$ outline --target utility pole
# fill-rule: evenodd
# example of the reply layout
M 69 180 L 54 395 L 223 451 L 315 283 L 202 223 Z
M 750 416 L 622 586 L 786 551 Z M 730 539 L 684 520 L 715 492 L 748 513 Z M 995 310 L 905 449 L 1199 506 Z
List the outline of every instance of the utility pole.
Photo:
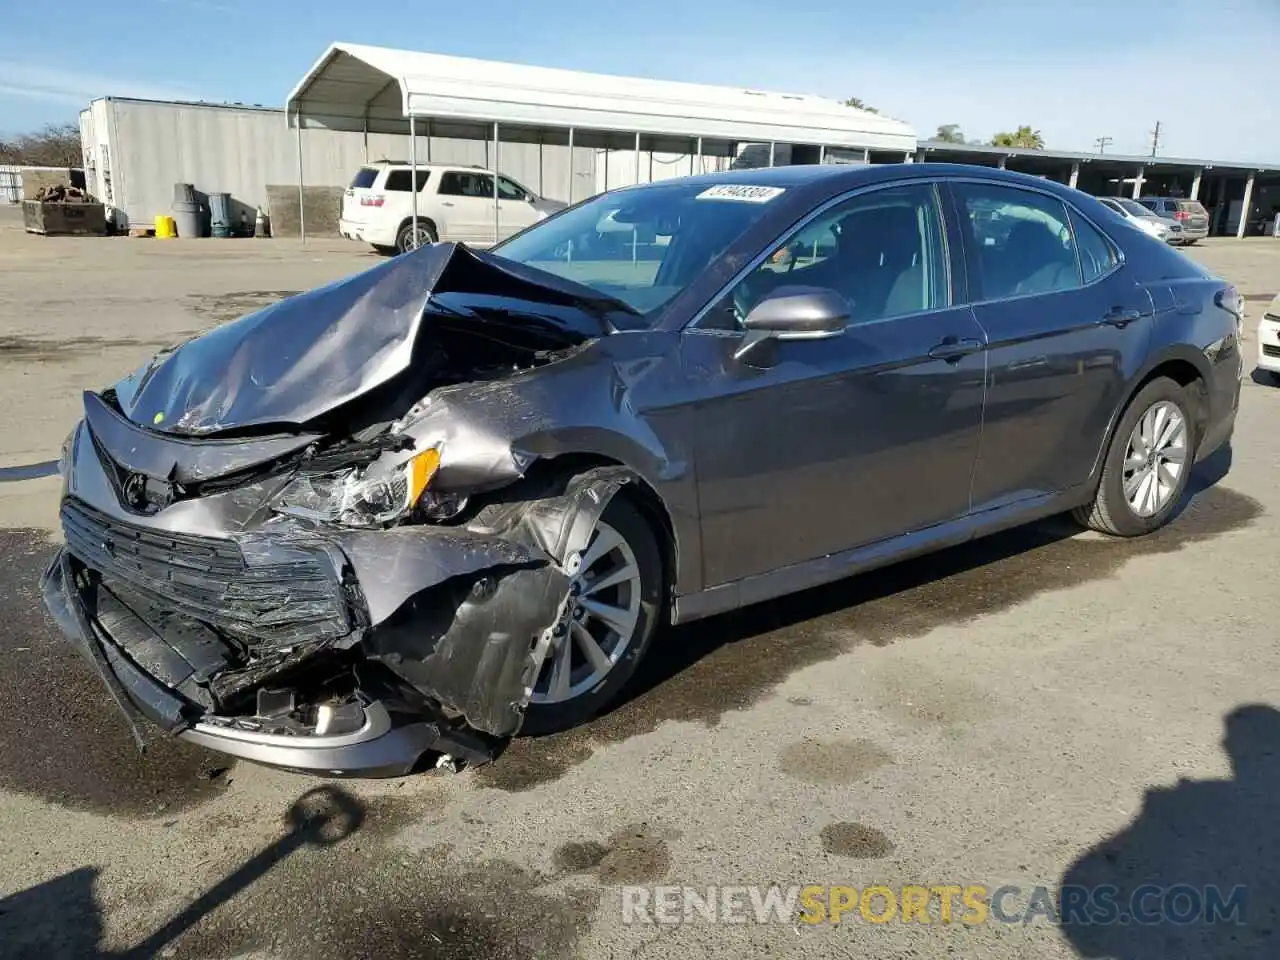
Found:
M 1098 148 L 1099 154 L 1103 154 L 1107 145 L 1113 141 L 1113 138 L 1108 136 L 1100 136 L 1093 141 Z
M 1160 132 L 1161 128 L 1161 122 L 1157 120 L 1153 131 L 1151 131 L 1152 137 L 1151 154 L 1152 158 L 1156 156 L 1159 145 Z

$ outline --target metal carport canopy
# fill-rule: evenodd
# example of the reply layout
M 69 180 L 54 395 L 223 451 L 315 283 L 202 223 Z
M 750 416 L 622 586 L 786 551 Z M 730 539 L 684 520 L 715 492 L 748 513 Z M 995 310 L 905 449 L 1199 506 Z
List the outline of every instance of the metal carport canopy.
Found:
M 793 143 L 913 152 L 917 145 L 914 130 L 906 123 L 819 97 L 677 82 L 586 73 L 335 42 L 288 95 L 287 108 L 290 125 L 352 131 L 403 133 L 407 117 L 433 118 L 551 128 L 626 132 L 735 141 Z

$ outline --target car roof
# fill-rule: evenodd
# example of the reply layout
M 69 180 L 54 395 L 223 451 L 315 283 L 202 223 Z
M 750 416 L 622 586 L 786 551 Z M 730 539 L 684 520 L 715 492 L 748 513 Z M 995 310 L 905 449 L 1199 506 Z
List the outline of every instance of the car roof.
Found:
M 478 165 L 471 165 L 459 163 L 449 164 L 421 162 L 415 165 L 420 170 L 474 170 L 478 172 L 491 172 L 488 168 Z M 413 165 L 408 161 L 397 161 L 381 159 L 364 163 L 363 166 L 367 168 L 399 168 L 410 169 Z
M 1031 175 L 989 166 L 947 163 L 895 163 L 891 164 L 816 164 L 729 170 L 679 178 L 684 183 L 761 185 L 798 188 L 806 187 L 805 194 L 811 196 L 814 192 L 841 193 L 867 185 L 919 178 L 942 179 L 978 178 L 1047 191 L 1065 197 L 1080 197 L 1080 192 L 1058 182 Z M 672 180 L 658 180 L 650 183 L 622 188 L 629 190 L 671 184 Z

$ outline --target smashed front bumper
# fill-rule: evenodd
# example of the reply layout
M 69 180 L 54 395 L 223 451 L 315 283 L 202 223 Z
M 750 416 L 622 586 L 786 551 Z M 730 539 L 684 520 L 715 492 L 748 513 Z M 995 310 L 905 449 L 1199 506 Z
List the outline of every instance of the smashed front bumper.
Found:
M 421 526 L 359 531 L 282 521 L 230 538 L 209 538 L 140 526 L 67 497 L 62 516 L 66 543 L 42 578 L 43 601 L 60 628 L 84 651 L 131 722 L 141 745 L 153 727 L 237 757 L 293 770 L 336 775 L 400 775 L 415 768 L 431 753 L 474 764 L 490 759 L 503 741 L 516 733 L 548 647 L 567 614 L 568 585 L 601 511 L 629 477 L 624 469 L 590 470 L 544 497 L 509 504 L 482 528 Z M 347 684 L 335 695 L 317 692 L 337 676 Z

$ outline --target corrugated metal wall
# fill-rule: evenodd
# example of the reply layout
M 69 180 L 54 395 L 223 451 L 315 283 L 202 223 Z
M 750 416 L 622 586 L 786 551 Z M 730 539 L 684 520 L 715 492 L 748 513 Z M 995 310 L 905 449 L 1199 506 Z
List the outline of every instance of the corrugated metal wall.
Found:
M 283 110 L 112 99 L 96 102 L 81 117 L 88 175 L 97 195 L 118 209 L 117 224 L 151 225 L 156 215 L 170 211 L 175 182 L 190 182 L 201 192 L 230 192 L 238 207 L 267 209 L 267 185 L 297 183 L 297 131 L 287 128 Z M 304 175 L 307 186 L 346 186 L 366 158 L 408 161 L 410 137 L 307 129 L 302 136 Z M 498 151 L 500 171 L 541 195 L 562 201 L 570 198 L 569 152 L 565 134 L 547 134 L 545 143 L 531 142 L 528 131 L 511 131 L 526 140 L 514 143 L 505 132 Z M 492 166 L 493 144 L 484 125 L 433 125 L 429 137 L 421 120 L 417 147 L 418 161 Z M 575 145 L 573 199 L 578 200 L 607 188 L 598 166 L 599 150 L 589 144 Z M 655 165 L 679 168 L 680 163 L 655 158 Z M 609 186 L 616 186 L 610 160 Z M 441 126 L 444 132 L 457 135 L 435 135 Z M 641 166 L 648 170 L 647 152 Z

